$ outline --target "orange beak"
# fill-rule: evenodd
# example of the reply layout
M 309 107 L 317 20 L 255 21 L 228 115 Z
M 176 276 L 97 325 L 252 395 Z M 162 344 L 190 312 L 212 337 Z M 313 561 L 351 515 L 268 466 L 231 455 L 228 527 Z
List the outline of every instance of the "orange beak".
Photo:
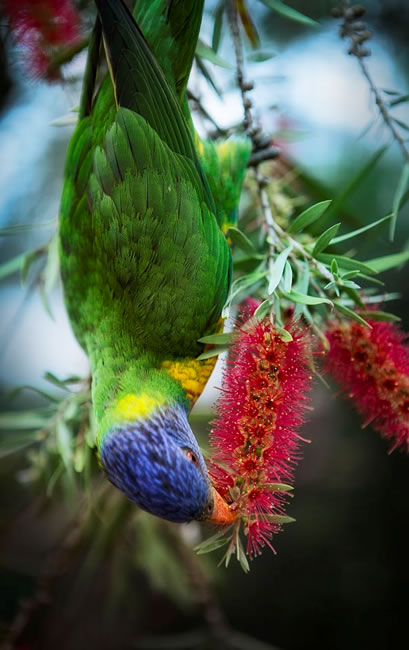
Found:
M 221 525 L 226 525 L 232 523 L 236 519 L 237 515 L 236 513 L 232 511 L 227 503 L 214 487 L 212 489 L 213 493 L 214 505 L 214 509 L 212 515 L 206 520 L 214 524 Z

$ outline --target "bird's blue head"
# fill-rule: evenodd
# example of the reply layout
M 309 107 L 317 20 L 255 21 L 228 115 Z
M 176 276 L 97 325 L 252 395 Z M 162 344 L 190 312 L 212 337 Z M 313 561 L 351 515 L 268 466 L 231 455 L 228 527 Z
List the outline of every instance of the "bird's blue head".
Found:
M 141 508 L 161 518 L 180 523 L 195 520 L 212 519 L 221 497 L 212 487 L 204 460 L 187 420 L 186 410 L 178 406 L 170 406 L 156 410 L 147 417 L 113 426 L 104 436 L 100 449 L 100 458 L 108 478 L 112 483 Z

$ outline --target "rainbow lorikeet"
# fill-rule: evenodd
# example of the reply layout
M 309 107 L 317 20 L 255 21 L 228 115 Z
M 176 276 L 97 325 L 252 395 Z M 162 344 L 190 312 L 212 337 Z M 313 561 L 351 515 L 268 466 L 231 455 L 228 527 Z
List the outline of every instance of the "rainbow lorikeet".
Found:
M 211 485 L 204 460 L 188 422 L 189 411 L 202 391 L 214 365 L 214 359 L 197 360 L 204 347 L 198 340 L 219 330 L 221 312 L 229 290 L 231 274 L 231 255 L 221 228 L 223 206 L 216 204 L 196 149 L 185 96 L 186 86 L 195 50 L 203 9 L 203 0 L 157 0 L 137 2 L 132 15 L 121 0 L 96 0 L 98 15 L 89 48 L 78 123 L 68 150 L 60 216 L 60 261 L 66 304 L 74 332 L 90 359 L 92 375 L 92 401 L 97 424 L 98 456 L 109 480 L 140 507 L 153 514 L 175 522 L 209 519 L 222 524 L 233 518 L 226 503 Z

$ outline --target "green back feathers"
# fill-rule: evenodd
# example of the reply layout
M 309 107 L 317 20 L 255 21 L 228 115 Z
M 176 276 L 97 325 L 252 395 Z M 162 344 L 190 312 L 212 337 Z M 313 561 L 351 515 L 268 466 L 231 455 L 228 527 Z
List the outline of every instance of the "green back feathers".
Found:
M 86 89 L 83 94 L 82 117 L 69 147 L 66 168 L 66 178 L 61 205 L 61 268 L 67 304 L 75 332 L 82 344 L 90 351 L 101 346 L 116 346 L 119 355 L 142 354 L 149 350 L 160 358 L 195 356 L 202 350 L 196 339 L 213 331 L 226 298 L 230 279 L 230 255 L 215 218 L 213 200 L 187 125 L 177 99 L 139 30 L 121 2 L 98 1 L 103 29 L 95 27 L 85 79 L 85 85 L 96 85 L 102 32 L 115 90 L 114 98 L 111 77 L 105 77 L 95 95 Z M 180 68 L 178 83 L 185 77 Z

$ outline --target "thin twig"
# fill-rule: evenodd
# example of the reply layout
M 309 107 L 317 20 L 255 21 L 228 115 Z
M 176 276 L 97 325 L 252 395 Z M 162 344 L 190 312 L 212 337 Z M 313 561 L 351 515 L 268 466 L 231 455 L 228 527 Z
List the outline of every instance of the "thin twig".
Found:
M 193 103 L 193 108 L 197 110 L 201 115 L 204 118 L 210 122 L 214 128 L 215 133 L 215 137 L 227 136 L 230 131 L 219 126 L 219 125 L 203 105 L 199 97 L 196 96 L 192 91 L 188 89 L 187 94 L 188 99 Z
M 332 13 L 335 18 L 342 18 L 343 20 L 340 31 L 341 38 L 349 38 L 351 46 L 348 52 L 351 55 L 356 57 L 362 73 L 367 81 L 370 89 L 373 95 L 381 116 L 385 124 L 391 132 L 393 138 L 398 145 L 404 158 L 409 162 L 409 152 L 404 141 L 394 123 L 394 119 L 390 114 L 384 101 L 377 87 L 370 74 L 364 59 L 371 54 L 370 50 L 366 47 L 366 42 L 372 37 L 372 33 L 367 29 L 365 23 L 356 19 L 361 19 L 365 12 L 365 8 L 361 6 L 357 5 L 351 7 L 349 0 L 341 0 L 340 6 L 333 9 Z

